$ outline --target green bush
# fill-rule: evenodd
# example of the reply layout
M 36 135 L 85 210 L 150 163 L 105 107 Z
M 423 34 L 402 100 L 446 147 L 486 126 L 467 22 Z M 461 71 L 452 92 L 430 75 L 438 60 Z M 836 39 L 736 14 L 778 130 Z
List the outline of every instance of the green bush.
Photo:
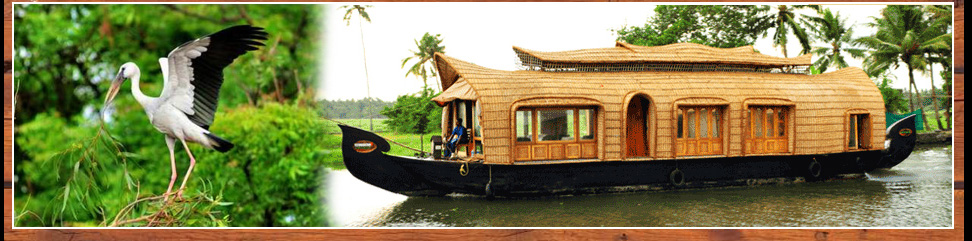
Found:
M 155 225 L 191 226 L 327 226 L 321 199 L 322 167 L 325 160 L 340 159 L 340 152 L 323 151 L 325 144 L 339 142 L 339 138 L 326 134 L 323 122 L 312 107 L 268 103 L 257 107 L 245 106 L 222 110 L 212 128 L 212 132 L 236 144 L 236 148 L 226 153 L 221 153 L 190 144 L 197 161 L 196 169 L 189 181 L 185 195 L 189 201 L 171 208 L 168 212 L 181 215 L 175 222 Z M 130 108 L 120 108 L 106 127 L 113 139 L 104 134 L 99 135 L 97 122 L 79 117 L 70 123 L 53 114 L 42 114 L 30 122 L 18 125 L 16 131 L 18 156 L 26 157 L 16 163 L 17 181 L 16 221 L 18 226 L 109 226 L 119 211 L 137 199 L 162 194 L 167 187 L 170 173 L 168 153 L 163 136 L 152 127 L 140 108 L 119 104 Z M 160 210 L 161 204 L 143 203 L 120 219 L 136 218 Z M 176 152 L 180 181 L 188 165 L 188 155 L 179 147 Z
M 394 106 L 383 109 L 380 113 L 390 118 L 383 123 L 394 130 L 403 133 L 423 134 L 440 131 L 442 109 L 436 105 L 431 99 L 437 95 L 432 89 L 426 88 L 417 94 L 399 96 Z
M 312 108 L 267 103 L 259 108 L 243 107 L 225 112 L 213 127 L 212 132 L 234 143 L 236 147 L 228 153 L 222 154 L 212 150 L 198 151 L 199 165 L 193 177 L 218 180 L 226 186 L 222 192 L 225 200 L 234 203 L 227 212 L 231 215 L 233 226 L 326 226 L 322 200 L 323 167 L 326 160 L 340 159 L 342 154 L 323 150 L 327 143 L 340 142 L 339 138 L 326 133 L 325 123 Z
M 880 76 L 881 80 L 876 82 L 884 100 L 886 111 L 894 113 L 905 113 L 909 112 L 907 107 L 907 103 L 905 99 L 904 95 L 900 90 L 894 89 L 889 85 L 894 81 L 887 76 Z
M 16 143 L 19 156 L 29 157 L 29 161 L 18 158 L 15 167 L 17 175 L 17 194 L 18 226 L 96 226 L 108 214 L 106 209 L 117 209 L 125 205 L 124 200 L 134 200 L 137 192 L 126 166 L 109 138 L 98 131 L 98 126 L 76 117 L 68 121 L 54 114 L 39 114 L 32 122 L 16 126 Z

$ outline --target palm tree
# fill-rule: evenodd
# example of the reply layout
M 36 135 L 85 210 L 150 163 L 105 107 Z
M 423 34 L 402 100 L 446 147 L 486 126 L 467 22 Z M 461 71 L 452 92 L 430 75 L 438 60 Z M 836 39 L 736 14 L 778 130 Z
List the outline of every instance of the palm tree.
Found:
M 951 52 L 949 48 L 948 51 L 941 50 L 931 51 L 925 54 L 928 59 L 929 70 L 928 72 L 930 77 L 932 92 L 933 105 L 935 113 L 936 122 L 940 130 L 951 129 L 951 115 L 949 110 L 948 112 L 949 105 L 946 103 L 946 125 L 942 123 L 939 111 L 939 102 L 937 96 L 937 91 L 934 82 L 935 71 L 933 65 L 937 63 L 941 65 L 944 71 L 950 71 L 951 67 Z M 948 33 L 952 23 L 952 7 L 948 5 L 928 5 L 923 9 L 929 14 L 932 21 L 940 21 L 943 23 L 935 25 L 937 28 L 933 27 L 933 31 L 937 31 L 941 34 Z M 951 38 L 948 38 L 948 45 L 951 46 Z
M 880 17 L 875 17 L 869 25 L 878 29 L 874 35 L 861 38 L 857 41 L 872 50 L 871 55 L 865 63 L 865 67 L 873 71 L 886 71 L 892 67 L 897 68 L 903 64 L 908 69 L 910 85 L 916 98 L 912 98 L 912 110 L 915 110 L 915 99 L 919 100 L 918 107 L 923 113 L 923 104 L 914 79 L 914 70 L 924 71 L 928 61 L 924 54 L 931 52 L 950 50 L 949 40 L 952 34 L 943 34 L 938 30 L 943 21 L 932 19 L 927 19 L 925 13 L 920 6 L 890 5 L 883 10 Z M 926 117 L 922 115 L 925 129 L 930 129 Z
M 357 12 L 359 27 L 360 38 L 361 42 L 364 66 L 364 71 L 366 79 L 366 90 L 368 99 L 371 100 L 370 89 L 370 80 L 368 72 L 367 64 L 366 51 L 364 39 L 363 34 L 363 22 L 366 21 L 370 23 L 371 21 L 369 14 L 366 12 L 366 8 L 373 7 L 369 5 L 346 5 L 341 8 L 347 9 L 343 19 L 349 27 L 353 13 Z M 369 118 L 369 127 L 370 131 L 374 131 L 373 126 L 373 115 L 370 111 L 367 111 Z
M 819 5 L 794 5 L 792 6 L 782 5 L 777 6 L 778 11 L 774 14 L 766 16 L 772 20 L 772 24 L 775 29 L 775 33 L 773 35 L 774 46 L 778 46 L 782 48 L 783 57 L 787 57 L 787 50 L 786 45 L 788 42 L 788 34 L 792 33 L 796 36 L 802 47 L 800 54 L 808 54 L 811 50 L 810 41 L 806 32 L 803 27 L 798 24 L 801 17 L 806 17 L 801 14 L 796 13 L 795 10 L 802 9 L 809 9 L 820 10 Z
M 814 17 L 808 17 L 806 22 L 814 39 L 827 43 L 830 46 L 824 47 L 815 47 L 811 52 L 815 55 L 820 57 L 813 65 L 821 72 L 825 72 L 828 67 L 844 68 L 849 66 L 844 58 L 844 52 L 854 58 L 863 58 L 865 54 L 866 50 L 861 48 L 855 48 L 857 44 L 852 37 L 853 33 L 851 28 L 846 27 L 846 18 L 842 19 L 839 14 L 834 14 L 829 9 L 825 9 L 819 12 L 822 16 Z
M 403 68 L 409 61 L 414 59 L 417 61 L 411 66 L 406 74 L 406 78 L 410 74 L 414 76 L 421 77 L 425 88 L 429 88 L 427 82 L 428 77 L 433 77 L 437 76 L 435 66 L 426 66 L 434 56 L 435 53 L 444 53 L 445 47 L 441 45 L 442 40 L 439 34 L 432 35 L 427 32 L 420 40 L 414 40 L 419 51 L 412 51 L 413 55 L 402 60 L 402 66 Z M 441 90 L 441 86 L 439 86 L 440 92 Z

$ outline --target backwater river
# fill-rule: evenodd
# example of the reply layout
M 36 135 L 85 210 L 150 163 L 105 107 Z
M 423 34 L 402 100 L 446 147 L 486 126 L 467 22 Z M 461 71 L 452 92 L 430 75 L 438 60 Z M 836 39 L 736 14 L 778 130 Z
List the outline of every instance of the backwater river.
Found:
M 866 174 L 866 178 L 807 183 L 668 191 L 662 191 L 507 199 L 503 198 L 491 199 L 475 196 L 409 197 L 385 191 L 356 179 L 346 170 L 329 171 L 326 178 L 327 192 L 325 201 L 332 225 L 348 227 L 951 227 L 953 223 L 953 170 L 951 146 L 919 146 L 907 160 L 890 170 L 881 170 Z

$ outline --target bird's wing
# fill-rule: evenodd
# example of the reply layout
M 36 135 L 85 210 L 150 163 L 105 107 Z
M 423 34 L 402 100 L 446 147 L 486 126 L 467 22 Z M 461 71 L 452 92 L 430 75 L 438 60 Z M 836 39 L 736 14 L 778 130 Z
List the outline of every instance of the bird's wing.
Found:
M 168 58 L 159 58 L 159 60 L 158 60 L 161 67 L 163 78 L 163 84 L 167 84 L 168 82 L 168 72 L 169 74 L 168 67 Z
M 213 122 L 218 103 L 219 91 L 223 81 L 223 69 L 230 64 L 238 57 L 263 45 L 261 41 L 267 39 L 267 34 L 262 28 L 245 25 L 241 25 L 228 28 L 204 37 L 183 44 L 175 49 L 168 55 L 167 64 L 162 64 L 166 81 L 160 99 L 186 113 L 190 120 L 198 126 L 208 129 Z

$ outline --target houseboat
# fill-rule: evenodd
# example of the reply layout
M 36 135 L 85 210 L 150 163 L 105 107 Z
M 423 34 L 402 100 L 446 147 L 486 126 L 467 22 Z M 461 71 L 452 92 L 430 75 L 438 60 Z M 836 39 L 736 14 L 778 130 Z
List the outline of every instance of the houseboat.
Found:
M 435 155 L 414 157 L 388 155 L 390 143 L 378 135 L 354 127 L 341 125 L 343 136 L 342 151 L 346 167 L 356 178 L 386 190 L 410 196 L 436 196 L 454 193 L 493 196 L 548 195 L 687 188 L 828 179 L 893 166 L 907 158 L 914 146 L 914 117 L 906 118 L 886 128 L 884 102 L 877 87 L 860 68 L 846 68 L 825 74 L 808 74 L 811 54 L 787 59 L 759 54 L 752 47 L 716 48 L 689 43 L 647 47 L 618 42 L 614 47 L 555 52 L 543 52 L 514 47 L 520 70 L 508 71 L 486 68 L 441 54 L 433 56 L 443 92 L 433 99 L 442 109 L 442 136 L 433 137 Z M 457 124 L 467 129 L 453 158 L 443 158 L 438 151 L 445 147 L 440 143 Z

